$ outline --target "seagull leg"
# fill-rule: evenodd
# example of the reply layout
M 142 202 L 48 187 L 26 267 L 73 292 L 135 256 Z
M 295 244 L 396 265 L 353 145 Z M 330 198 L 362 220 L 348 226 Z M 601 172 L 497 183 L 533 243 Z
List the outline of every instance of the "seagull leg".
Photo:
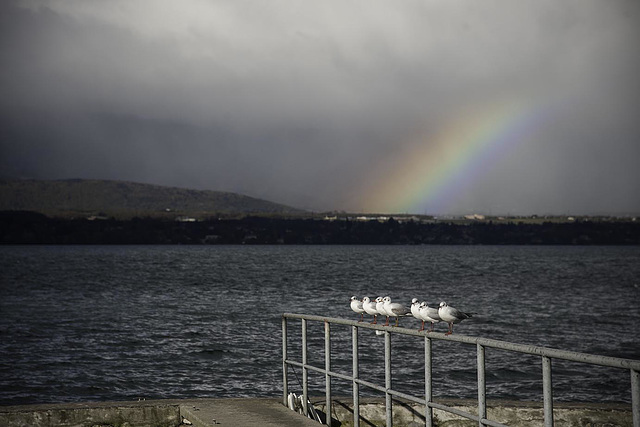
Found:
M 386 324 L 385 322 L 384 326 L 389 326 L 389 316 L 386 316 Z
M 377 315 L 374 315 L 374 321 L 370 323 L 373 324 L 377 324 Z
M 424 329 L 424 320 L 423 319 L 422 324 L 421 328 L 417 331 L 423 331 Z
M 396 322 L 395 326 L 398 327 L 399 325 L 399 317 L 400 316 L 396 317 Z
M 364 315 L 365 314 L 361 313 L 361 319 L 358 321 L 361 322 L 363 321 L 363 317 Z
M 444 334 L 446 335 L 451 335 L 453 331 L 453 323 L 449 323 L 449 328 L 447 333 Z

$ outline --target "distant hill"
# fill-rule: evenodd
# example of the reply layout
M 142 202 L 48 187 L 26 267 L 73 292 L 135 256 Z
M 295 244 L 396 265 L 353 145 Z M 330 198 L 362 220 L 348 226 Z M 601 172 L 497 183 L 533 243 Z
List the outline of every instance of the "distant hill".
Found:
M 178 215 L 185 215 L 199 218 L 223 214 L 230 215 L 255 214 L 285 214 L 302 213 L 303 211 L 291 207 L 230 192 L 204 191 L 120 181 L 75 179 L 63 180 L 22 180 L 0 179 L 0 210 L 11 211 L 32 211 L 54 216 L 85 216 L 98 215 L 125 218 L 150 216 L 155 217 L 174 217 Z

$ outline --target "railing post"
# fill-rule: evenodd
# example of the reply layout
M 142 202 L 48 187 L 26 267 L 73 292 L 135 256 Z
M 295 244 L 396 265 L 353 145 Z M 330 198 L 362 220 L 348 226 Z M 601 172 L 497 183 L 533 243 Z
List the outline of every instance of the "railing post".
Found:
M 331 367 L 331 355 L 330 332 L 330 325 L 328 321 L 324 321 L 325 337 L 325 395 L 326 403 L 325 407 L 326 413 L 326 425 L 331 426 L 331 378 L 329 374 Z
M 283 315 L 282 320 L 282 357 L 283 379 L 283 405 L 288 407 L 288 376 L 286 358 L 287 360 L 287 319 Z
M 429 405 L 432 401 L 432 343 L 431 338 L 425 336 L 425 427 L 433 427 L 433 413 L 432 409 Z
M 477 366 L 478 388 L 478 410 L 479 426 L 482 427 L 486 425 L 483 421 L 487 417 L 486 406 L 486 393 L 485 370 L 485 348 L 483 345 L 477 344 Z
M 631 368 L 631 379 L 632 403 L 633 425 L 635 427 L 640 427 L 640 372 Z
M 352 386 L 353 394 L 353 427 L 359 427 L 359 384 L 355 380 L 359 378 L 359 374 L 358 335 L 358 326 L 352 326 L 352 370 L 353 382 Z
M 385 331 L 385 390 L 386 388 L 385 395 L 386 419 L 386 427 L 392 427 L 392 397 L 389 391 L 392 387 L 391 368 L 391 335 L 389 331 Z
M 551 359 L 546 356 L 542 356 L 543 380 L 543 394 L 544 416 L 544 427 L 553 427 L 554 423 L 553 418 L 553 403 L 552 382 L 551 363 Z
M 308 388 L 307 349 L 307 323 L 306 319 L 302 319 L 301 333 L 302 335 L 302 362 L 303 366 L 302 371 L 303 401 L 303 412 L 305 416 L 308 416 Z

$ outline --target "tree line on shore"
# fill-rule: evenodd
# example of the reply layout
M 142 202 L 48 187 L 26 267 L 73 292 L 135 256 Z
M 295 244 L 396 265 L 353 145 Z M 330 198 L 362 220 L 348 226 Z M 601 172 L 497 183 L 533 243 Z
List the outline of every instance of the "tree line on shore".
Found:
M 415 221 L 398 221 L 392 217 L 385 221 L 328 221 L 306 218 L 248 217 L 236 219 L 211 219 L 202 221 L 182 222 L 156 218 L 135 218 L 130 220 L 102 219 L 98 220 L 53 218 L 34 212 L 5 211 L 0 213 L 0 244 L 395 244 L 536 245 L 640 245 L 640 223 L 630 221 L 624 222 L 603 222 L 581 221 L 560 223 L 546 222 L 536 224 L 519 222 L 495 223 L 490 221 L 465 224 L 442 222 L 423 223 Z

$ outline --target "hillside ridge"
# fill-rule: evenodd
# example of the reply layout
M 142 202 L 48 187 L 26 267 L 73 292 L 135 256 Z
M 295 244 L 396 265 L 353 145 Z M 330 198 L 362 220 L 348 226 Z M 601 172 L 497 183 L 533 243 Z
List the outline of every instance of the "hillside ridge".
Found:
M 138 216 L 165 216 L 185 215 L 201 217 L 223 214 L 283 214 L 302 213 L 302 210 L 273 202 L 230 192 L 191 189 L 125 181 L 85 179 L 44 180 L 26 179 L 0 179 L 0 210 L 17 211 L 32 211 L 54 216 L 103 215 L 124 218 Z

